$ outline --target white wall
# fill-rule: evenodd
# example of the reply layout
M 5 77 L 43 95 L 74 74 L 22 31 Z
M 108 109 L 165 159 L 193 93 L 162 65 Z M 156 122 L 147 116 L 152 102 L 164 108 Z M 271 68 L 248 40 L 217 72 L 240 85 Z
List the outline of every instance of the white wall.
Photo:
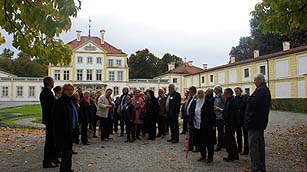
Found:
M 276 78 L 281 78 L 288 77 L 289 75 L 289 60 L 282 60 L 280 61 L 276 61 L 275 64 L 275 72 Z
M 297 61 L 298 67 L 298 75 L 300 75 L 307 74 L 307 55 L 299 57 L 298 57 Z
M 306 96 L 305 91 L 306 91 L 305 88 L 305 81 L 298 81 L 298 90 L 297 88 L 298 94 L 298 98 L 306 98 L 306 97 L 305 94 Z
M 225 84 L 225 72 L 224 71 L 222 72 L 218 72 L 218 84 L 221 85 Z
M 229 82 L 232 83 L 237 83 L 237 69 L 231 69 L 229 72 Z

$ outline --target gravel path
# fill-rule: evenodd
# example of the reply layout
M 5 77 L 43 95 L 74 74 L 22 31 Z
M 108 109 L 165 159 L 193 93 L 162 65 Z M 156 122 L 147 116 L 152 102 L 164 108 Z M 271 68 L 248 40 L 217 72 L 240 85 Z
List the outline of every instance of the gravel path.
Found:
M 213 163 L 209 165 L 195 161 L 200 157 L 200 153 L 189 153 L 188 159 L 185 158 L 184 145 L 184 137 L 181 136 L 180 143 L 175 145 L 165 142 L 168 137 L 163 139 L 159 138 L 155 141 L 145 141 L 141 140 L 133 143 L 124 143 L 125 138 L 114 136 L 114 139 L 108 142 L 102 142 L 98 139 L 89 140 L 92 144 L 88 146 L 78 145 L 74 145 L 74 150 L 79 153 L 73 156 L 73 170 L 80 172 L 101 172 L 105 171 L 110 172 L 114 171 L 119 172 L 141 171 L 152 172 L 176 172 L 180 171 L 185 172 L 195 172 L 199 171 L 218 172 L 238 172 L 242 171 L 249 166 L 249 156 L 240 156 L 240 160 L 230 163 L 223 162 L 222 158 L 226 156 L 226 152 L 223 150 L 215 154 Z M 295 114 L 275 111 L 271 113 L 269 126 L 266 132 L 267 164 L 268 171 L 277 172 L 281 171 L 286 172 L 304 172 L 307 168 L 307 153 L 298 148 L 302 144 L 307 144 L 307 114 Z M 60 170 L 58 169 L 42 169 L 41 164 L 43 153 L 44 134 L 42 130 L 24 131 L 0 130 L 0 171 L 9 171 L 13 172 L 26 171 L 39 171 L 52 172 Z
M 29 105 L 38 104 L 41 102 L 37 101 L 0 101 L 0 108 L 13 107 L 18 106 Z

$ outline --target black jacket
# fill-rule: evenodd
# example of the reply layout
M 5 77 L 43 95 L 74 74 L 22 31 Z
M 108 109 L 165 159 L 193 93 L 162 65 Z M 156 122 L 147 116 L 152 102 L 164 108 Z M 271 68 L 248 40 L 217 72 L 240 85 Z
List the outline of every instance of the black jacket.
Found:
M 91 119 L 92 113 L 92 106 L 91 102 L 92 103 L 90 99 L 90 103 L 88 103 L 85 101 L 83 100 L 85 99 L 81 99 L 79 105 L 80 103 L 79 113 L 80 111 L 79 116 L 79 120 L 82 122 L 87 122 Z
M 246 94 L 247 95 L 237 96 L 234 98 L 237 100 L 238 108 L 240 116 L 240 127 L 243 127 L 244 123 L 245 113 L 246 112 L 247 100 L 249 96 Z
M 215 115 L 213 105 L 214 107 L 214 98 L 212 97 L 207 97 L 206 95 L 205 100 L 205 102 L 203 106 L 202 105 L 201 114 L 201 128 L 207 128 L 212 129 L 216 124 L 216 117 Z
M 156 122 L 158 120 L 159 112 L 159 108 L 160 108 L 159 106 L 158 99 L 154 97 L 151 98 L 147 100 L 145 105 L 146 109 L 146 116 L 149 121 Z
M 195 110 L 196 106 L 197 98 L 195 97 L 191 100 L 189 101 L 192 101 L 189 109 L 186 110 L 189 110 L 188 122 L 190 127 L 193 127 L 194 125 Z
M 135 106 L 131 103 L 127 104 L 123 107 L 123 117 L 124 121 L 128 122 L 132 122 L 133 123 L 135 121 L 136 117 Z
M 42 111 L 42 123 L 45 124 L 52 124 L 53 122 L 53 120 L 52 113 L 55 101 L 55 98 L 51 90 L 47 88 L 44 87 L 40 94 L 40 100 Z
M 175 92 L 171 94 L 169 94 L 167 98 L 170 97 L 169 102 L 169 107 L 168 116 L 173 117 L 178 117 L 180 110 L 181 101 L 181 97 L 180 93 L 176 92 Z
M 53 113 L 54 115 L 55 134 L 56 138 L 56 143 L 57 147 L 61 148 L 64 146 L 68 143 L 72 143 L 73 134 L 72 125 L 73 121 L 72 102 L 71 98 L 66 95 L 63 93 L 61 97 L 57 100 L 56 100 Z
M 240 124 L 240 116 L 238 108 L 237 100 L 232 96 L 233 97 L 228 98 L 225 103 L 223 111 L 223 119 L 225 123 L 225 126 L 226 128 L 231 130 L 234 131 L 238 128 L 239 128 Z
M 270 109 L 271 99 L 271 95 L 270 91 L 266 85 L 266 83 L 264 83 L 257 87 L 256 89 L 250 97 L 248 98 L 247 103 L 247 107 L 245 115 L 244 126 L 249 129 L 261 130 L 265 130 L 267 126 L 268 122 L 268 118 Z

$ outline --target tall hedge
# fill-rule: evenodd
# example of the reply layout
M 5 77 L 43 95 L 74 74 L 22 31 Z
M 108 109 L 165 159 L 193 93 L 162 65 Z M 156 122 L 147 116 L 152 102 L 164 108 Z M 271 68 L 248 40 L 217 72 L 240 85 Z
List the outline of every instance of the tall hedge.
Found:
M 307 98 L 286 98 L 282 99 L 272 99 L 272 103 L 271 108 L 272 110 L 276 110 L 287 111 L 301 113 L 307 113 Z

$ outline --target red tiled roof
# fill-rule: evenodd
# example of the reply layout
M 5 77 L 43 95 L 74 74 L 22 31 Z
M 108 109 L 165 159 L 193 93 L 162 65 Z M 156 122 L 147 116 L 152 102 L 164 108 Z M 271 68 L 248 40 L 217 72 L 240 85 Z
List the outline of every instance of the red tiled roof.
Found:
M 91 41 L 98 45 L 101 48 L 107 51 L 107 54 L 126 54 L 120 49 L 118 49 L 107 42 L 105 40 L 103 45 L 102 43 L 101 45 L 101 39 L 97 37 L 91 37 L 85 36 L 81 36 L 81 40 L 79 41 L 78 42 L 76 38 L 68 43 L 72 48 L 73 49 L 77 48 L 77 47 L 86 42 L 90 40 Z
M 206 69 L 208 70 L 203 70 L 199 72 L 194 73 L 194 74 L 198 74 L 203 72 L 207 72 L 211 71 L 228 67 L 230 67 L 238 65 L 247 64 L 247 63 L 259 61 L 268 59 L 280 56 L 296 53 L 300 52 L 305 51 L 307 50 L 307 44 L 306 46 L 302 46 L 290 49 L 290 50 L 276 52 L 269 54 L 264 55 L 254 58 L 252 58 L 235 62 L 233 63 L 229 63 L 224 65 L 218 66 L 212 68 Z M 187 75 L 191 75 L 193 74 L 189 74 Z
M 166 72 L 161 75 L 170 73 L 179 74 L 187 74 L 185 75 L 197 73 L 202 71 L 204 70 L 195 66 L 190 65 L 186 63 L 184 64 L 183 64 L 179 66 L 172 70 Z

